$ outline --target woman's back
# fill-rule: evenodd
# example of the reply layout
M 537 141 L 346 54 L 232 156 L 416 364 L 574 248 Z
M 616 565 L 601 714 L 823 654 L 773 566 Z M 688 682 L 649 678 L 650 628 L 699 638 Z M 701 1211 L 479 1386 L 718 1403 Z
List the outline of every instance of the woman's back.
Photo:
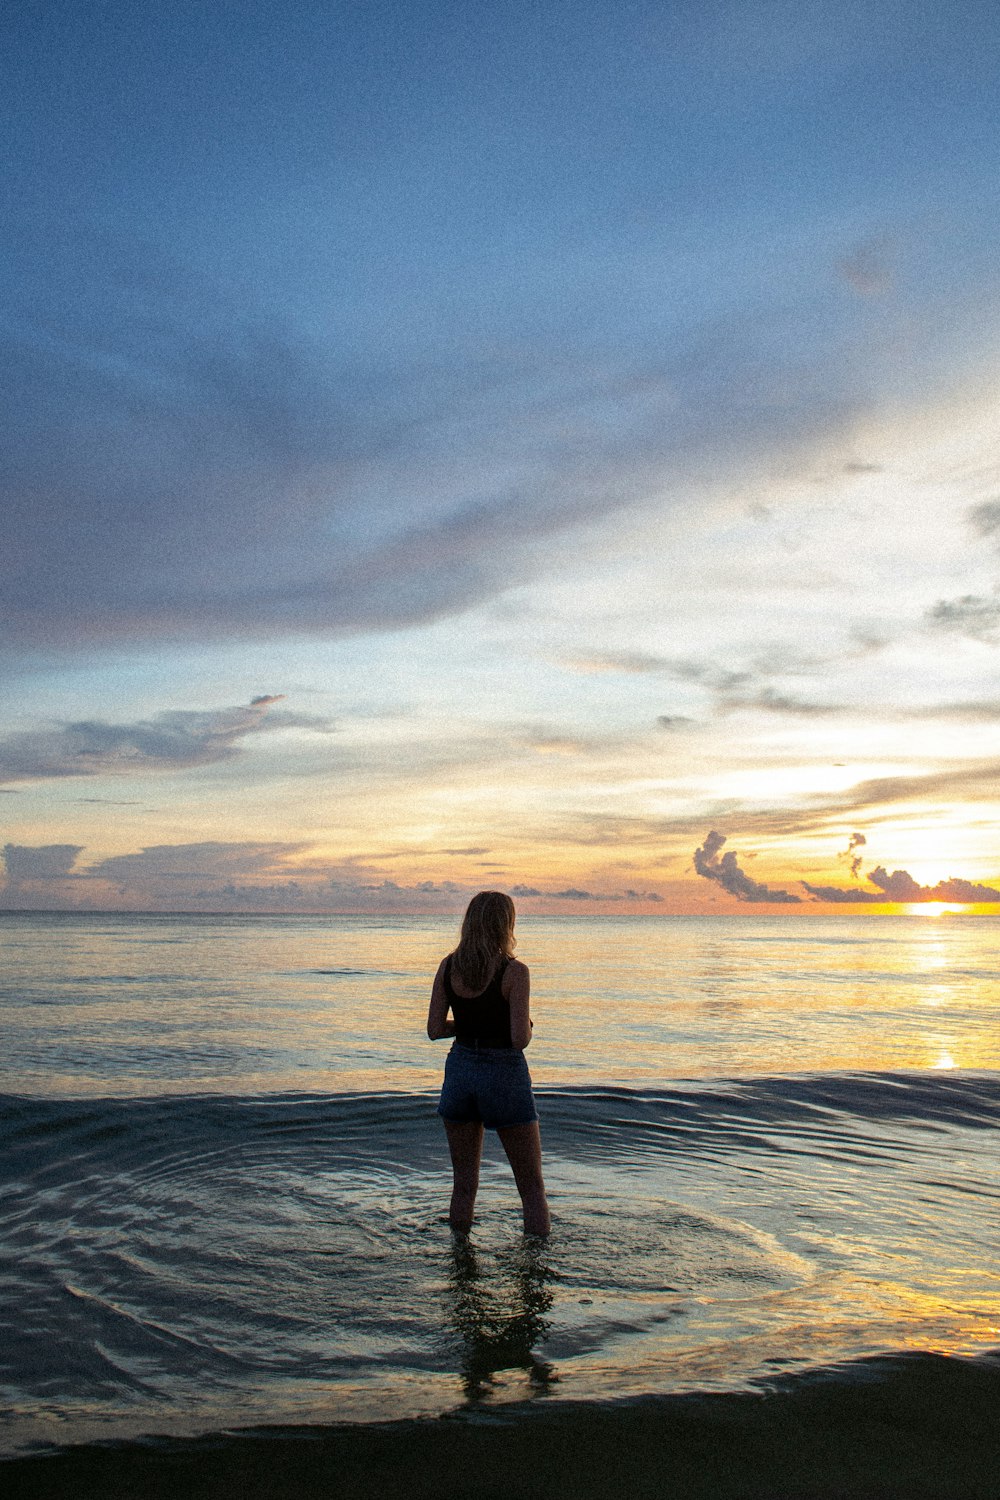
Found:
M 464 982 L 454 962 L 454 955 L 449 955 L 445 962 L 443 978 L 445 990 L 455 1023 L 455 1037 L 463 1045 L 508 1048 L 512 1046 L 509 1002 L 503 991 L 504 977 L 511 960 L 502 957 L 485 988 L 478 993 L 472 993 Z

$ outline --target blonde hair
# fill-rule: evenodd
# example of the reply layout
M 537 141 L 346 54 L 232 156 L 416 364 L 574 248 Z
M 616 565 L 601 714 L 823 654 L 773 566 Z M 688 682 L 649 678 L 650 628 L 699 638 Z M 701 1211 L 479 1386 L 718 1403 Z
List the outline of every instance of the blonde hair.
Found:
M 511 959 L 516 942 L 514 935 L 515 911 L 513 900 L 503 892 L 484 891 L 472 898 L 464 916 L 459 943 L 452 956 L 454 965 L 466 987 L 474 992 L 486 987 L 501 958 Z

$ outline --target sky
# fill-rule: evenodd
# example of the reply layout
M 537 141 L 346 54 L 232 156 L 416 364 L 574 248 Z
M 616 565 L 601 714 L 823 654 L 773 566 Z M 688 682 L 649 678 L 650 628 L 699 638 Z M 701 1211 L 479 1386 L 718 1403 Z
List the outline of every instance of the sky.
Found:
M 3 140 L 3 530 L 0 758 L 0 907 L 393 912 L 457 911 L 478 888 L 508 889 L 527 912 L 840 913 L 985 908 L 1000 901 L 1000 428 L 997 423 L 1000 16 L 991 0 L 657 0 L 560 0 L 178 3 L 71 0 L 15 7 L 0 60 Z

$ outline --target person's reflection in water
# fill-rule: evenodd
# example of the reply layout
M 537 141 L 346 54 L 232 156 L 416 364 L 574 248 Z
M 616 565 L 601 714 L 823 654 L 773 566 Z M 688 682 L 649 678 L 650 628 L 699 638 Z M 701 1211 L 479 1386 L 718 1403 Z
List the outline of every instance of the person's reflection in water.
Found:
M 484 1274 L 477 1252 L 465 1235 L 454 1235 L 449 1283 L 453 1301 L 452 1316 L 463 1346 L 462 1379 L 466 1398 L 472 1403 L 488 1397 L 498 1371 L 524 1370 L 534 1391 L 542 1394 L 557 1377 L 552 1365 L 535 1355 L 534 1346 L 544 1337 L 549 1325 L 545 1316 L 551 1307 L 552 1295 L 546 1284 L 551 1275 L 543 1259 L 543 1245 L 524 1242 L 498 1255 L 493 1275 Z

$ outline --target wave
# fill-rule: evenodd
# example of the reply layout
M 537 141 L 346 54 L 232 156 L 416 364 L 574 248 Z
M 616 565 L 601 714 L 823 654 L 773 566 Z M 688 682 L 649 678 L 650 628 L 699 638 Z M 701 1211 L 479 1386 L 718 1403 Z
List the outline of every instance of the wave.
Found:
M 731 1140 L 742 1146 L 759 1130 L 794 1132 L 805 1138 L 836 1135 L 844 1127 L 862 1125 L 995 1129 L 1000 1125 L 1000 1073 L 951 1071 L 946 1073 L 919 1072 L 785 1075 L 748 1079 L 681 1082 L 667 1088 L 571 1087 L 536 1091 L 546 1134 L 565 1143 L 574 1127 L 601 1127 L 608 1136 L 658 1131 L 666 1148 L 672 1135 L 688 1147 L 699 1140 Z M 373 1148 L 428 1125 L 438 1129 L 433 1113 L 436 1091 L 320 1094 L 310 1092 L 257 1095 L 198 1094 L 76 1100 L 0 1094 L 0 1161 L 28 1163 L 33 1153 L 43 1159 L 47 1146 L 67 1161 L 75 1151 L 91 1152 L 129 1135 L 131 1150 L 160 1149 L 168 1138 L 269 1143 L 311 1136 L 370 1139 Z

